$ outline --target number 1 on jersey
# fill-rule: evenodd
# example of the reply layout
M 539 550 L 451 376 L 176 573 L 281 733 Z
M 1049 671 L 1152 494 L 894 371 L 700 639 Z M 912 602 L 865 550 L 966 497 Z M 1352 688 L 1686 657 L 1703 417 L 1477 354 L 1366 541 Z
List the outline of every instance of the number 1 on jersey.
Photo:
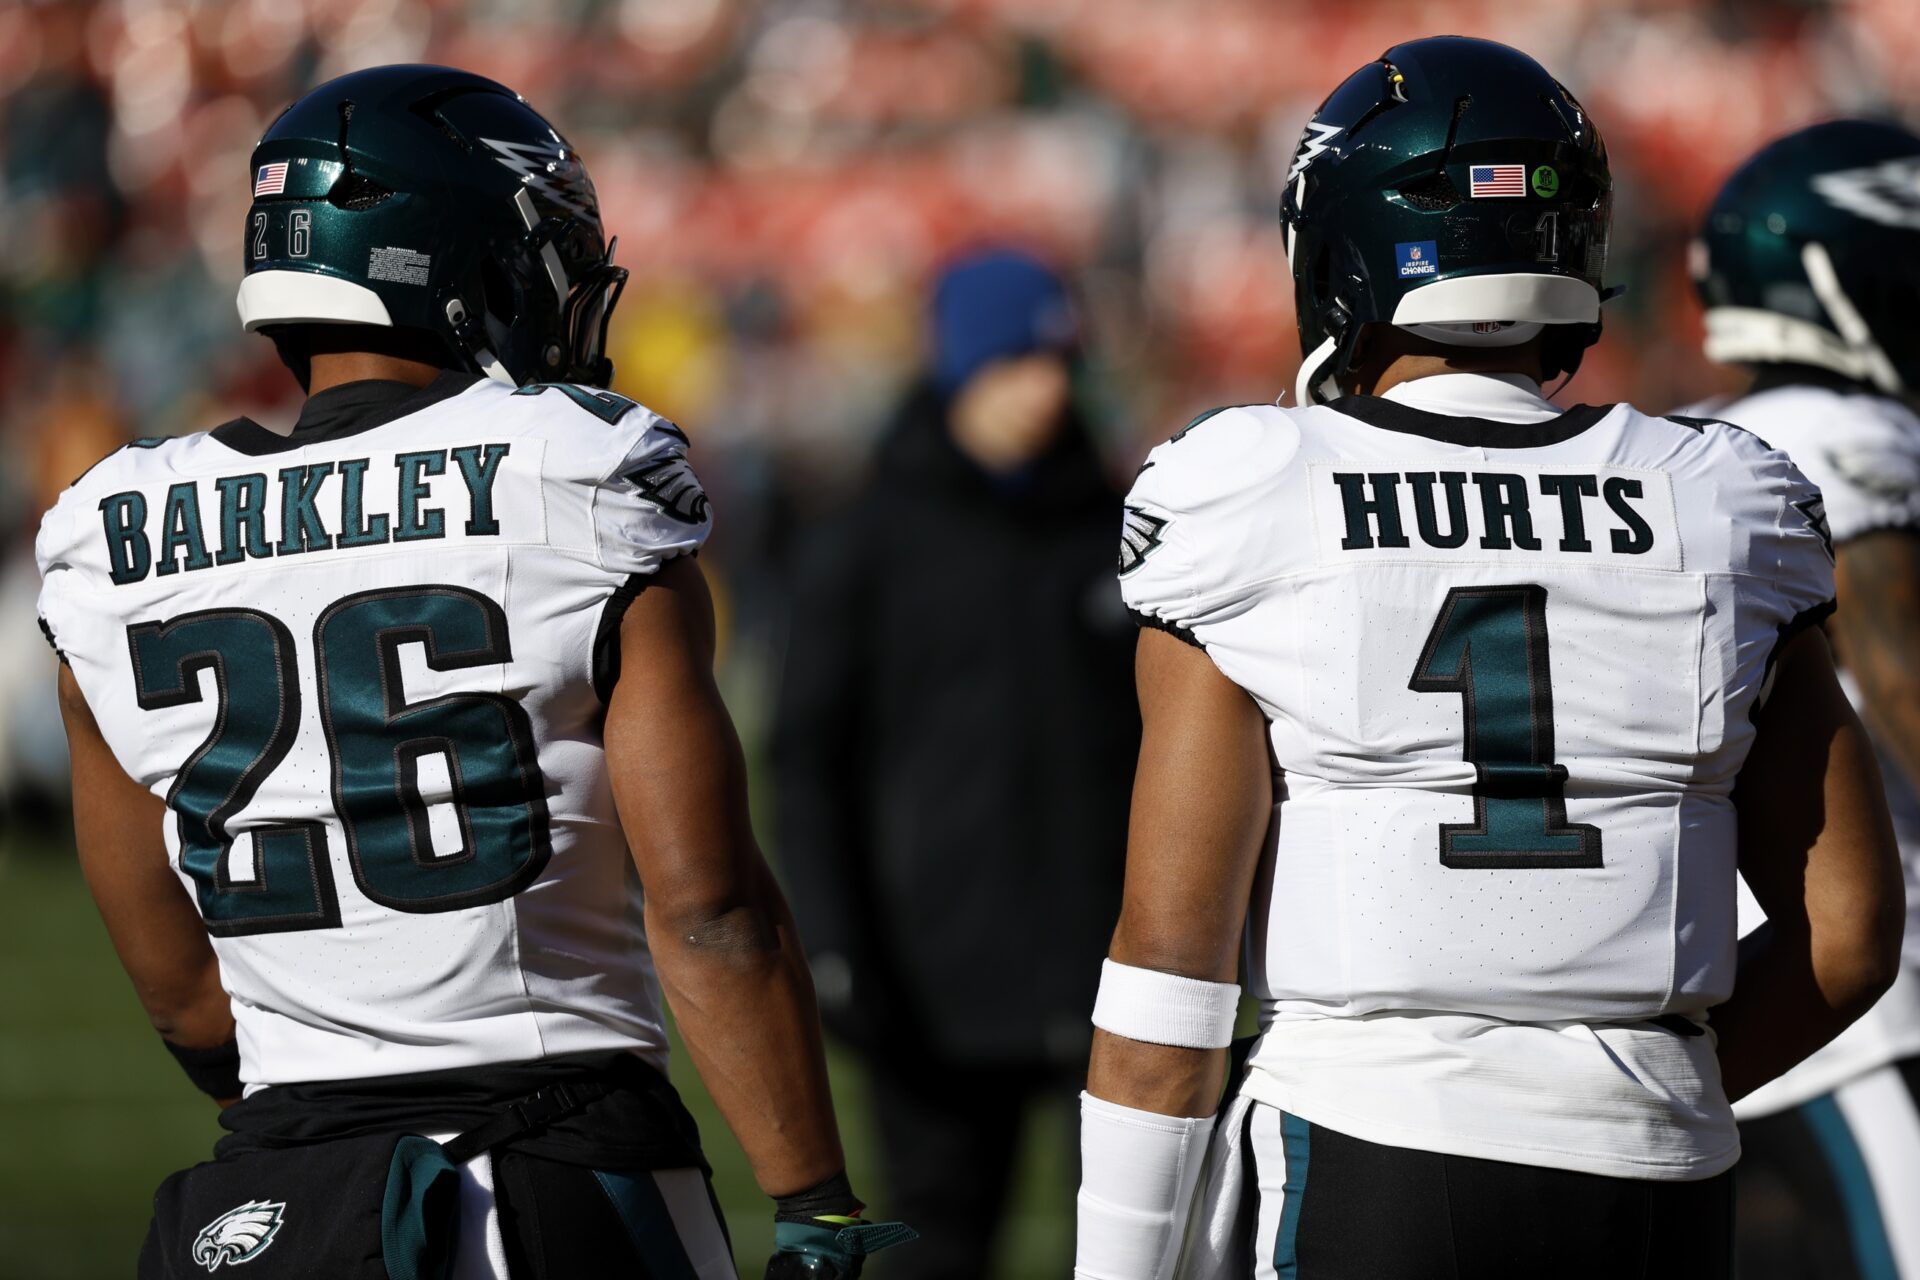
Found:
M 1602 866 L 1602 835 L 1595 825 L 1568 823 L 1565 805 L 1566 768 L 1554 762 L 1554 729 L 1546 615 L 1547 590 L 1536 584 L 1452 588 L 1424 644 L 1409 689 L 1424 693 L 1458 693 L 1464 710 L 1464 759 L 1476 766 L 1474 822 L 1440 825 L 1440 862 L 1458 869 L 1593 868 Z

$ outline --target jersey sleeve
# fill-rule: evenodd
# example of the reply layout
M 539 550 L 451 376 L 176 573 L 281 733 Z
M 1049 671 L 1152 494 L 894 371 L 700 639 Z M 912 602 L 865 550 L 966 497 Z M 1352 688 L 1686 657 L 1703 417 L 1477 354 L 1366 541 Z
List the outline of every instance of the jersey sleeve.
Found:
M 69 489 L 43 517 L 35 542 L 35 556 L 42 583 L 37 605 L 39 626 L 63 663 L 68 661 L 68 649 L 84 633 L 86 594 L 79 547 L 74 524 L 75 505 Z
M 1833 537 L 1829 529 L 1823 495 L 1787 454 L 1733 428 L 1731 433 L 1742 436 L 1764 490 L 1772 519 L 1757 521 L 1758 528 L 1748 547 L 1748 570 L 1773 598 L 1771 611 L 1776 618 L 1777 632 L 1767 664 L 1769 677 L 1761 692 L 1762 701 L 1770 690 L 1772 661 L 1791 638 L 1808 627 L 1822 624 L 1835 609 L 1835 569 Z
M 601 565 L 622 575 L 651 574 L 669 559 L 699 551 L 711 530 L 710 503 L 688 459 L 689 438 L 670 421 L 638 405 L 620 418 L 598 477 L 593 504 L 594 537 Z
M 1197 629 L 1234 615 L 1250 601 L 1264 557 L 1253 553 L 1274 538 L 1275 505 L 1261 500 L 1274 476 L 1290 462 L 1297 449 L 1297 434 L 1280 409 L 1228 409 L 1206 415 L 1151 452 L 1125 501 L 1118 567 L 1124 601 L 1137 622 L 1193 638 Z
M 1835 395 L 1805 403 L 1821 405 L 1823 412 L 1780 412 L 1756 427 L 1770 443 L 1787 454 L 1822 495 L 1832 537 L 1837 545 L 1880 529 L 1920 529 L 1920 418 L 1901 404 L 1878 396 Z M 1795 399 L 1788 403 L 1796 409 L 1802 402 Z

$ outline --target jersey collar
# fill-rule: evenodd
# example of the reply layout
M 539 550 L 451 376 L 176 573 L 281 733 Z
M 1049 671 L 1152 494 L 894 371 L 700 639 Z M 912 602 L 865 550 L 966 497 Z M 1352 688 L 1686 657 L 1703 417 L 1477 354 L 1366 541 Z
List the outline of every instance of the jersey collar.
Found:
M 359 434 L 416 412 L 465 391 L 481 379 L 479 374 L 448 370 L 422 388 L 395 381 L 367 380 L 341 384 L 314 394 L 307 399 L 290 434 L 280 435 L 243 416 L 212 431 L 213 438 L 238 452 L 252 456 L 284 452 L 315 443 Z
M 1346 396 L 1327 407 L 1378 428 L 1464 446 L 1490 448 L 1531 448 L 1560 443 L 1584 432 L 1613 410 L 1614 405 L 1578 405 L 1563 411 L 1542 396 L 1538 384 L 1522 375 L 1461 373 L 1433 375 L 1397 385 L 1381 396 Z
M 1448 373 L 1423 377 L 1396 384 L 1378 398 L 1430 412 L 1455 416 L 1469 416 L 1504 422 L 1540 422 L 1560 415 L 1562 410 L 1543 397 L 1539 384 L 1524 375 L 1511 373 Z

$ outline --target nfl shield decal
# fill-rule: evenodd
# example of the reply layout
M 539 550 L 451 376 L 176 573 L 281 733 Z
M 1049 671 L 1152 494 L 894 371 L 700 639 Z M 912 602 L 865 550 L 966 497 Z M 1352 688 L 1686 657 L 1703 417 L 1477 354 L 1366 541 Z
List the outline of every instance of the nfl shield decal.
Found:
M 211 1273 L 225 1264 L 238 1265 L 253 1260 L 269 1248 L 281 1227 L 286 1206 L 283 1202 L 260 1200 L 245 1203 L 216 1218 L 201 1230 L 192 1246 L 192 1259 Z

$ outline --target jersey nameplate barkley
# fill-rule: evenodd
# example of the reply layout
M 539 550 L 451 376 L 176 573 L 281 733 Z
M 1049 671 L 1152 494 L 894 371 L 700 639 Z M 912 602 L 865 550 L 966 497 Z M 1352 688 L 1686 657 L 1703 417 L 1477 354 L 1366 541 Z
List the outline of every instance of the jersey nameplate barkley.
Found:
M 544 537 L 543 507 L 537 496 L 541 443 L 517 441 L 380 453 L 177 481 L 160 490 L 132 489 L 107 495 L 97 503 L 112 582 L 119 585 L 272 557 L 461 538 L 496 538 L 518 542 Z M 508 497 L 524 488 L 525 503 Z
M 1503 464 L 1451 467 L 1429 460 L 1410 464 L 1341 462 L 1310 464 L 1317 561 L 1324 564 L 1371 556 L 1401 560 L 1484 561 L 1542 558 L 1606 561 L 1612 566 L 1680 571 L 1683 562 L 1670 478 L 1666 472 L 1616 468 L 1544 467 Z

